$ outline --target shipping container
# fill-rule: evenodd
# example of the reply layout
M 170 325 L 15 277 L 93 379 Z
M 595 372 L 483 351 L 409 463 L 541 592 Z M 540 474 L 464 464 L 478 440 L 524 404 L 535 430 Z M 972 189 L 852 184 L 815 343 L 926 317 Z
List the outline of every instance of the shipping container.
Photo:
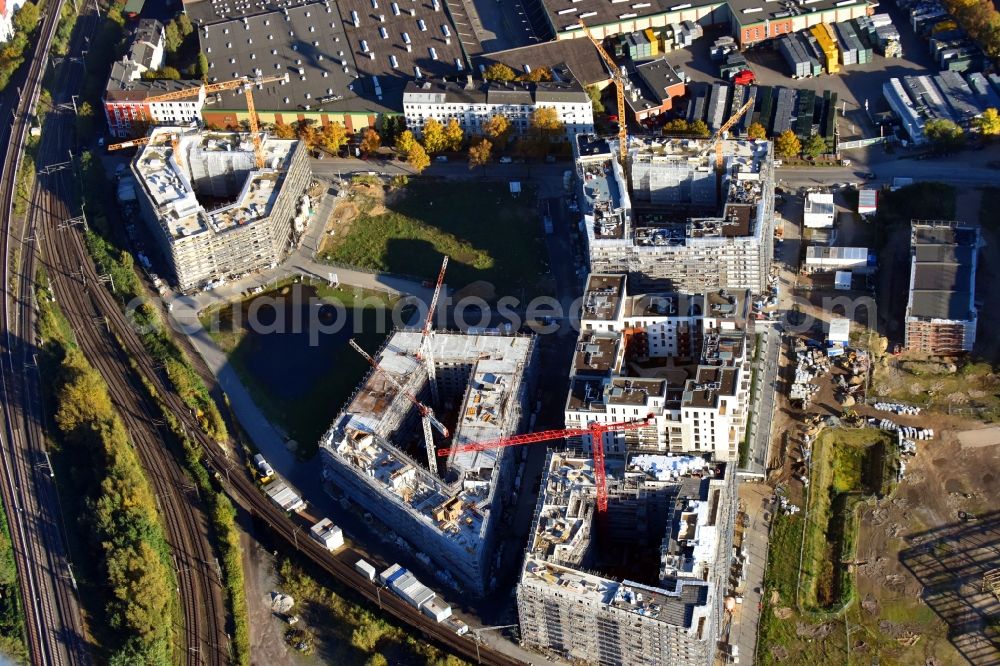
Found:
M 444 604 L 440 599 L 431 599 L 420 606 L 421 610 L 427 615 L 439 623 L 451 617 L 452 611 L 450 605 Z
M 327 549 L 333 552 L 340 548 L 344 545 L 343 531 L 328 518 L 324 518 L 311 527 L 310 534 L 313 538 Z
M 376 571 L 375 567 L 363 559 L 359 559 L 355 564 L 355 570 L 357 571 L 370 581 L 374 581 L 376 577 Z

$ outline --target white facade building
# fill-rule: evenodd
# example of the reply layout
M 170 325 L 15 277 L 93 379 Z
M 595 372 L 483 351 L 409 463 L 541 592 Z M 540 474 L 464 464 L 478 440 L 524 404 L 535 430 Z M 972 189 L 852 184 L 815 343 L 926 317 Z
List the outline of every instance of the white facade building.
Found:
M 571 385 L 565 408 L 566 428 L 587 427 L 591 422 L 610 423 L 651 418 L 647 427 L 605 435 L 605 449 L 610 454 L 641 450 L 658 453 L 709 455 L 715 460 L 735 463 L 746 426 L 750 375 L 743 324 L 748 306 L 747 292 L 736 295 L 723 292 L 694 296 L 670 293 L 627 295 L 625 276 L 591 274 L 585 294 L 579 339 L 572 369 Z M 581 439 L 585 451 L 591 447 L 588 436 Z
M 470 77 L 464 84 L 438 80 L 430 81 L 414 81 L 407 84 L 403 94 L 403 110 L 408 128 L 418 133 L 427 119 L 433 118 L 444 124 L 455 118 L 467 134 L 483 134 L 483 126 L 495 115 L 503 115 L 510 121 L 515 133 L 524 132 L 529 126 L 532 114 L 537 108 L 548 107 L 555 109 L 559 119 L 565 125 L 567 138 L 583 133 L 593 132 L 594 125 L 592 101 L 586 91 L 575 81 L 559 81 L 532 83 L 510 82 L 473 82 Z
M 24 3 L 24 0 L 0 0 L 0 42 L 7 42 L 14 36 L 13 16 Z
M 835 207 L 832 193 L 818 193 L 812 192 L 807 194 L 804 204 L 804 216 L 803 218 L 804 226 L 808 228 L 832 228 L 834 225 L 835 211 Z

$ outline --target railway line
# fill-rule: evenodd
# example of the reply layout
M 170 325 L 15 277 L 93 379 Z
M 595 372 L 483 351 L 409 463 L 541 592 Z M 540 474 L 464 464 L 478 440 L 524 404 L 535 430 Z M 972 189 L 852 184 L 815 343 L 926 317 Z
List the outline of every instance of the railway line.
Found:
M 23 608 L 27 648 L 32 664 L 89 664 L 90 660 L 75 582 L 68 559 L 60 509 L 45 443 L 38 369 L 34 361 L 34 319 L 31 284 L 23 279 L 34 272 L 34 253 L 30 238 L 34 232 L 32 216 L 17 225 L 13 216 L 16 176 L 21 164 L 25 141 L 41 90 L 41 82 L 48 63 L 48 55 L 63 4 L 62 0 L 52 3 L 42 21 L 23 87 L 10 105 L 14 117 L 9 127 L 4 127 L 0 139 L 5 147 L 0 187 L 0 206 L 5 224 L 0 236 L 3 258 L 2 340 L 3 352 L 0 362 L 0 393 L 3 405 L 3 435 L 0 439 L 0 489 L 7 512 Z
M 72 170 L 59 168 L 39 175 L 23 226 L 9 214 L 3 239 L 5 284 L 4 314 L 6 350 L 2 381 L 8 435 L 3 455 L 4 490 L 20 491 L 29 476 L 35 485 L 35 495 L 7 500 L 7 507 L 16 507 L 11 523 L 24 595 L 32 662 L 38 664 L 84 664 L 90 662 L 74 580 L 62 536 L 59 506 L 45 447 L 44 418 L 35 354 L 34 276 L 39 245 L 49 258 L 67 250 L 62 243 L 70 198 L 65 182 Z M 197 491 L 168 451 L 169 434 L 155 421 L 158 410 L 131 371 L 116 342 L 95 325 L 97 315 L 85 291 L 68 285 L 63 262 L 50 262 L 55 293 L 65 303 L 80 346 L 104 378 L 152 482 L 171 546 L 183 613 L 183 625 L 174 629 L 185 664 L 223 664 L 229 661 L 230 649 L 226 626 L 227 616 L 218 566 L 211 547 L 208 519 L 199 507 Z M 73 116 L 56 110 L 80 87 L 69 66 L 59 69 L 52 109 L 45 121 L 37 163 L 45 166 L 65 162 L 73 133 Z M 19 106 L 4 162 L 3 204 L 11 211 L 15 194 L 14 178 L 20 163 L 26 133 L 47 62 L 47 45 L 32 62 L 27 80 L 34 90 Z M 78 53 L 83 41 L 79 36 L 92 31 L 96 16 L 81 16 L 71 52 Z M 36 502 L 37 525 L 33 534 L 21 513 L 23 501 Z M 42 33 L 56 25 L 60 7 L 56 6 L 47 18 Z M 48 587 L 34 569 L 41 567 L 54 581 Z M 88 259 L 74 254 L 74 262 Z

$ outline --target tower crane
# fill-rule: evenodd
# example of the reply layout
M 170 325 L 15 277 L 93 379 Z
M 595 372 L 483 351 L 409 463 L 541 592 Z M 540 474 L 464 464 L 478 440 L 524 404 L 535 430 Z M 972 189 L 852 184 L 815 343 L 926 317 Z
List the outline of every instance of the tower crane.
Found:
M 438 457 L 446 457 L 454 453 L 473 452 L 559 439 L 586 435 L 590 435 L 594 466 L 597 510 L 598 514 L 606 514 L 608 504 L 603 436 L 605 433 L 634 430 L 647 426 L 654 419 L 651 413 L 642 419 L 608 424 L 593 422 L 584 428 L 555 429 L 466 444 L 439 449 L 437 453 Z
M 432 401 L 436 405 L 440 405 L 438 387 L 436 381 L 436 372 L 434 364 L 432 347 L 433 329 L 433 319 L 443 285 L 444 278 L 448 263 L 449 257 L 445 254 L 438 276 L 422 331 L 420 345 L 416 355 L 418 359 L 424 361 L 430 384 Z
M 228 81 L 202 85 L 152 96 L 145 98 L 144 103 L 164 102 L 196 96 L 212 94 L 226 90 L 238 89 L 242 88 L 245 95 L 247 105 L 249 126 L 254 148 L 256 164 L 258 169 L 263 168 L 265 164 L 258 120 L 253 99 L 252 90 L 253 86 L 279 82 L 287 82 L 288 77 L 287 73 L 280 76 L 252 77 L 241 77 Z M 148 136 L 108 146 L 109 151 L 143 145 L 149 141 Z
M 743 116 L 754 105 L 754 99 L 752 98 L 746 102 L 728 119 L 723 124 L 712 137 L 702 155 L 708 154 L 714 146 L 715 154 L 716 188 L 717 200 L 721 198 L 724 162 L 723 155 L 723 147 L 722 138 Z
M 627 138 L 625 95 L 625 83 L 620 73 L 618 66 L 591 32 L 589 28 L 580 18 L 579 23 L 607 66 L 616 87 L 617 107 L 619 129 L 618 133 L 619 145 L 619 157 L 623 170 L 627 171 Z
M 426 450 L 428 458 L 428 466 L 432 472 L 436 472 L 436 462 L 434 442 L 431 427 L 435 429 L 445 438 L 450 437 L 450 432 L 434 415 L 433 410 L 422 403 L 394 377 L 380 366 L 376 360 L 356 343 L 352 338 L 349 343 L 353 349 L 366 359 L 369 364 L 392 384 L 403 395 L 416 407 L 421 417 Z

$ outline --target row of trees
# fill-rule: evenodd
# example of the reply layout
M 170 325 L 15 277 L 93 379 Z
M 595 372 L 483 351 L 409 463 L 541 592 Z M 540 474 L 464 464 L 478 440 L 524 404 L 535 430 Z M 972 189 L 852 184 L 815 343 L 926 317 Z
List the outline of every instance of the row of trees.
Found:
M 935 119 L 925 123 L 924 130 L 925 135 L 936 151 L 951 152 L 962 148 L 967 140 L 967 136 L 963 129 L 951 120 L 941 119 Z M 987 108 L 982 115 L 972 121 L 972 127 L 978 131 L 984 138 L 991 139 L 1000 135 L 1000 112 L 994 108 Z
M 93 552 L 100 553 L 107 586 L 106 619 L 116 638 L 108 664 L 141 664 L 172 664 L 174 583 L 170 567 L 169 550 L 157 511 L 153 491 L 142 469 L 123 423 L 115 411 L 103 380 L 77 348 L 66 348 L 56 387 L 56 423 L 74 459 L 89 461 L 76 472 L 85 477 L 86 509 L 80 515 L 89 523 Z
M 486 81 L 509 82 L 513 81 L 524 82 L 545 82 L 553 80 L 551 70 L 547 67 L 542 66 L 520 75 L 516 74 L 514 70 L 506 64 L 500 63 L 493 63 L 487 67 L 483 72 L 483 77 Z
M 774 139 L 774 148 L 775 156 L 782 159 L 790 159 L 801 156 L 814 159 L 828 152 L 828 145 L 826 139 L 817 134 L 813 134 L 803 143 L 792 129 L 787 129 Z
M 31 36 L 37 28 L 40 18 L 40 11 L 38 5 L 28 0 L 14 14 L 12 22 L 14 30 L 14 36 L 0 48 L 0 90 L 5 89 L 11 77 L 25 59 L 25 52 L 29 45 Z

